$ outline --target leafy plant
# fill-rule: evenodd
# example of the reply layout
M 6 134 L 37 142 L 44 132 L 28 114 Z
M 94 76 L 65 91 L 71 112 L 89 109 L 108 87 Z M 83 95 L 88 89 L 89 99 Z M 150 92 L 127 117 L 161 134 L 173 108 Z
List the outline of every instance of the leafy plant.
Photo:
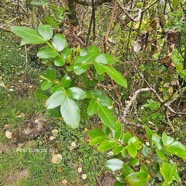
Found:
M 46 107 L 52 111 L 57 116 L 61 115 L 65 123 L 72 128 L 77 128 L 82 120 L 82 112 L 85 107 L 87 112 L 84 117 L 90 117 L 96 114 L 100 119 L 102 123 L 102 128 L 95 128 L 87 132 L 90 138 L 90 145 L 97 145 L 99 151 L 103 151 L 112 150 L 114 154 L 114 158 L 107 161 L 105 166 L 112 171 L 116 172 L 116 181 L 115 185 L 145 185 L 149 182 L 153 183 L 157 178 L 165 186 L 170 184 L 174 181 L 181 182 L 177 170 L 177 165 L 169 158 L 174 155 L 186 160 L 186 149 L 184 145 L 164 133 L 160 136 L 145 125 L 147 141 L 134 135 L 127 131 L 122 131 L 122 125 L 115 117 L 112 110 L 113 100 L 103 91 L 96 88 L 99 81 L 104 80 L 106 74 L 119 86 L 127 88 L 127 80 L 113 66 L 115 62 L 112 56 L 107 54 L 101 53 L 97 47 L 91 46 L 86 50 L 79 47 L 75 48 L 69 48 L 66 40 L 64 36 L 60 34 L 54 34 L 51 26 L 47 25 L 40 25 L 37 30 L 25 27 L 13 26 L 11 31 L 22 38 L 21 45 L 30 44 L 42 44 L 41 48 L 38 50 L 37 55 L 40 59 L 42 63 L 50 66 L 44 74 L 40 76 L 42 80 L 41 88 L 35 91 L 35 95 L 41 99 L 46 99 Z M 154 111 L 159 105 L 150 99 L 145 106 Z M 103 78 L 99 80 L 98 76 Z

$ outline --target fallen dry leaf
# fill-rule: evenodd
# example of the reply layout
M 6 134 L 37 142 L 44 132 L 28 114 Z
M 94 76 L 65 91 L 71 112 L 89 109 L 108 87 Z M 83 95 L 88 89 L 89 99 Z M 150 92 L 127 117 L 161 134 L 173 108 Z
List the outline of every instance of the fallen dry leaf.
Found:
M 60 154 L 54 154 L 51 160 L 52 163 L 55 164 L 59 164 L 62 160 L 62 155 Z
M 51 142 L 53 140 L 57 137 L 54 136 L 52 136 L 49 138 Z
M 8 131 L 7 132 L 6 130 L 5 135 L 8 139 L 11 139 L 12 137 L 12 132 Z

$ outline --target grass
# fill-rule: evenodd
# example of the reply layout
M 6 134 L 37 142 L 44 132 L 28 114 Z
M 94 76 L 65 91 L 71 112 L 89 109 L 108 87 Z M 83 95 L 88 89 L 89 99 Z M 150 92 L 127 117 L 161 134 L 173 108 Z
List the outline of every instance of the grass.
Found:
M 65 125 L 62 121 L 49 117 L 51 115 L 46 112 L 43 101 L 37 100 L 34 96 L 34 91 L 37 87 L 39 83 L 39 75 L 43 69 L 37 66 L 36 62 L 32 61 L 32 57 L 28 56 L 27 62 L 25 56 L 25 49 L 19 47 L 19 42 L 10 34 L 1 32 L 0 45 L 1 54 L 0 63 L 0 126 L 0 185 L 6 186 L 13 185 L 28 186 L 63 185 L 80 186 L 84 185 L 95 186 L 96 184 L 95 175 L 100 175 L 103 169 L 102 165 L 103 165 L 106 159 L 105 154 L 98 153 L 96 149 L 90 147 L 88 143 L 87 130 L 82 126 L 75 130 L 72 130 Z M 37 137 L 31 140 L 19 141 L 14 141 L 14 139 L 7 139 L 4 132 L 7 130 L 17 133 L 24 122 L 31 116 L 36 116 L 42 113 L 46 118 L 46 130 Z M 51 161 L 53 154 L 62 154 L 62 160 L 60 164 L 53 164 Z M 49 139 L 52 134 L 52 129 L 57 129 L 58 133 L 55 140 L 51 140 Z M 86 174 L 87 178 L 82 180 L 82 174 Z M 78 171 L 80 167 L 83 171 Z M 20 145 L 22 150 L 19 149 Z

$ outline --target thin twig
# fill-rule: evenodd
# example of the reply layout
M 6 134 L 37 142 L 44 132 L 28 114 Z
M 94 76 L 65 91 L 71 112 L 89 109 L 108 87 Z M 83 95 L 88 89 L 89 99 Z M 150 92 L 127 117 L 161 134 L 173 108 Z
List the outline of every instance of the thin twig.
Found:
M 104 52 L 107 53 L 107 46 L 108 38 L 112 25 L 113 20 L 115 16 L 116 8 L 116 6 L 117 2 L 115 1 L 113 8 L 112 13 L 109 24 L 106 35 L 104 41 Z
M 103 186 L 98 177 L 95 175 L 96 180 L 99 186 Z
M 122 122 L 126 123 L 124 122 L 126 122 L 126 117 L 129 110 L 133 103 L 136 99 L 139 93 L 149 91 L 151 91 L 151 88 L 143 88 L 138 90 L 134 93 L 134 95 L 130 98 L 130 102 L 129 100 L 128 102 L 124 110 L 123 109 Z

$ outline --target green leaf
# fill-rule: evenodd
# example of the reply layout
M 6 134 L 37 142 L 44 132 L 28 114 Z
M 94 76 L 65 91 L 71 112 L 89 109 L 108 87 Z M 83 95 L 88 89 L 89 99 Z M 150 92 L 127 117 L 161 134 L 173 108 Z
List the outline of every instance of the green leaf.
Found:
M 134 156 L 135 158 L 137 154 L 137 150 L 136 147 L 132 144 L 128 144 L 127 146 L 127 150 L 130 156 L 134 158 Z
M 169 185 L 173 182 L 173 180 L 181 181 L 180 180 L 179 176 L 176 170 L 176 164 L 173 165 L 169 163 L 163 163 L 160 168 L 160 172 L 162 175 L 165 181 L 164 183 L 168 183 L 166 184 Z
M 156 152 L 159 157 L 162 161 L 166 161 L 167 159 L 167 158 L 164 153 L 156 149 Z
M 88 53 L 87 55 L 82 57 L 82 63 L 87 64 L 93 64 L 93 61 L 94 63 L 96 56 L 97 58 L 98 53 Z
M 122 156 L 125 158 L 128 154 L 127 146 L 125 146 L 122 150 Z
M 80 100 L 82 100 L 86 98 L 86 92 L 80 88 L 76 87 L 72 87 L 68 89 L 66 93 L 67 95 L 73 99 Z
M 137 158 L 131 158 L 130 157 L 129 162 L 132 166 L 138 166 L 139 164 L 139 162 Z
M 136 136 L 134 136 L 130 138 L 128 142 L 128 144 L 131 144 L 135 146 L 137 150 L 140 150 L 142 146 L 140 141 L 139 140 Z
M 83 62 L 83 57 L 78 56 L 78 58 L 77 56 L 74 60 L 74 71 L 76 75 L 79 75 L 83 73 L 87 70 L 89 69 L 89 65 L 87 65 L 87 64 Z
M 112 106 L 113 102 L 111 98 L 105 95 L 99 95 L 97 99 L 97 100 L 101 105 L 109 107 L 110 106 Z
M 114 186 L 128 186 L 126 184 L 118 182 L 117 180 L 114 184 Z
M 103 123 L 108 127 L 115 130 L 116 128 L 116 122 L 114 117 L 112 113 L 108 108 L 103 106 L 99 104 L 98 107 L 98 114 Z
M 103 129 L 98 128 L 94 128 L 94 129 L 88 131 L 88 134 L 89 138 L 93 139 L 94 138 L 100 136 L 105 136 L 105 133 L 101 130 Z
M 125 179 L 125 180 L 127 183 L 128 184 L 131 186 L 145 186 L 148 181 L 148 179 L 151 177 L 145 172 L 134 172 L 136 173 L 132 173 L 128 175 Z
M 114 64 L 114 62 L 113 57 L 107 54 L 100 54 L 95 58 L 95 62 L 97 63 L 104 64 Z
M 95 98 L 102 96 L 102 91 L 98 90 L 99 89 L 96 89 L 89 91 L 92 97 Z
M 28 44 L 39 44 L 46 43 L 45 39 L 43 39 L 37 31 L 33 29 L 25 27 L 19 26 L 13 26 L 12 28 L 11 26 L 11 31 L 14 33 L 18 36 L 22 38 L 23 40 L 21 44 L 21 45 Z
M 53 37 L 52 44 L 57 51 L 61 51 L 67 46 L 67 42 L 64 36 L 60 34 L 57 34 Z
M 174 154 L 184 159 L 186 159 L 186 147 L 181 143 L 177 141 L 174 141 L 174 142 L 170 144 L 170 145 L 166 147 L 166 151 L 170 153 Z
M 89 105 L 87 111 L 88 115 L 91 116 L 97 113 L 98 107 L 98 103 L 97 105 L 96 99 L 91 99 L 89 103 Z
M 49 112 L 51 115 L 57 118 L 61 118 L 60 107 L 59 106 L 53 109 L 50 109 Z
M 104 74 L 106 70 L 104 65 L 102 64 L 96 63 L 95 61 L 94 66 L 98 74 L 100 75 Z
M 63 87 L 69 87 L 72 80 L 70 76 L 66 75 L 60 80 L 60 84 L 61 83 Z
M 56 71 L 54 69 L 50 68 L 48 68 L 44 74 L 42 75 L 44 76 L 40 76 L 41 78 L 49 81 L 54 81 L 56 78 Z
M 164 146 L 167 146 L 171 144 L 174 140 L 175 139 L 169 136 L 167 136 L 165 132 L 163 132 L 162 137 L 162 141 Z
M 122 175 L 118 176 L 116 176 L 116 180 L 121 183 L 125 183 L 124 176 Z M 123 185 L 122 184 L 122 186 L 123 186 Z
M 143 147 L 142 152 L 145 157 L 149 157 L 148 156 L 150 152 L 150 148 L 145 145 L 143 145 Z
M 162 147 L 162 143 L 161 138 L 159 135 L 155 134 L 153 134 L 152 137 L 152 141 L 158 149 L 159 151 Z
M 50 40 L 51 39 L 53 35 L 53 31 L 51 26 L 49 25 L 41 25 L 38 27 L 38 31 L 41 36 L 46 40 Z
M 99 49 L 95 46 L 89 46 L 88 49 L 88 53 L 99 53 Z
M 41 90 L 44 90 L 42 91 L 49 89 L 51 86 L 52 88 L 53 82 L 49 81 L 43 81 L 41 85 Z
M 51 92 L 54 93 L 58 91 L 60 91 L 64 89 L 60 86 L 62 85 L 56 85 L 52 87 Z
M 114 68 L 110 66 L 107 66 L 105 65 L 106 72 L 115 82 L 124 87 L 127 88 L 127 82 L 125 78 Z
M 56 92 L 49 97 L 46 103 L 47 110 L 48 109 L 52 109 L 59 106 L 64 102 L 65 96 L 64 91 L 58 91 Z
M 125 164 L 123 167 L 122 172 L 124 177 L 126 177 L 130 174 L 134 172 L 133 171 L 132 168 L 128 165 Z
M 71 99 L 67 97 L 66 97 L 61 105 L 60 109 L 61 113 L 62 116 L 66 124 L 72 128 L 77 128 L 79 126 L 80 118 L 80 110 L 76 102 L 75 102 Z
M 151 145 L 152 145 L 152 135 L 153 133 L 147 125 L 145 125 L 145 129 L 147 137 Z
M 65 47 L 61 53 L 61 55 L 62 55 L 64 59 L 65 59 L 69 58 L 67 57 L 71 55 L 72 51 L 71 49 L 67 47 L 66 49 Z
M 86 50 L 84 49 L 80 49 L 80 54 L 78 55 L 82 56 L 86 56 L 88 54 Z
M 105 136 L 98 136 L 94 138 L 90 141 L 90 143 L 89 144 L 93 146 L 94 145 L 98 144 L 105 140 Z
M 54 58 L 58 56 L 58 52 L 53 49 L 49 47 L 43 47 L 45 48 L 40 48 L 37 53 L 37 57 L 45 59 L 52 58 Z
M 49 93 L 40 89 L 37 89 L 34 94 L 35 94 L 35 95 L 38 99 L 43 100 L 47 99 L 49 97 Z
M 107 139 L 105 140 L 99 145 L 98 150 L 100 151 L 104 151 L 108 150 L 112 148 L 116 145 L 117 142 L 111 139 Z
M 114 139 L 117 140 L 119 140 L 122 134 L 122 126 L 120 122 L 116 122 L 116 130 L 112 130 Z
M 131 137 L 132 136 L 130 132 L 126 132 L 123 134 L 122 141 L 123 144 L 128 143 L 128 142 Z
M 111 160 L 107 160 L 105 164 L 106 168 L 107 168 L 112 171 L 116 171 L 122 169 L 123 167 L 124 162 L 119 159 L 109 159 Z
M 122 151 L 123 147 L 122 145 L 117 145 L 113 148 L 113 152 L 115 156 L 116 155 L 120 153 Z
M 62 56 L 57 56 L 54 60 L 54 65 L 58 67 L 60 67 L 64 65 L 65 63 L 65 61 Z

